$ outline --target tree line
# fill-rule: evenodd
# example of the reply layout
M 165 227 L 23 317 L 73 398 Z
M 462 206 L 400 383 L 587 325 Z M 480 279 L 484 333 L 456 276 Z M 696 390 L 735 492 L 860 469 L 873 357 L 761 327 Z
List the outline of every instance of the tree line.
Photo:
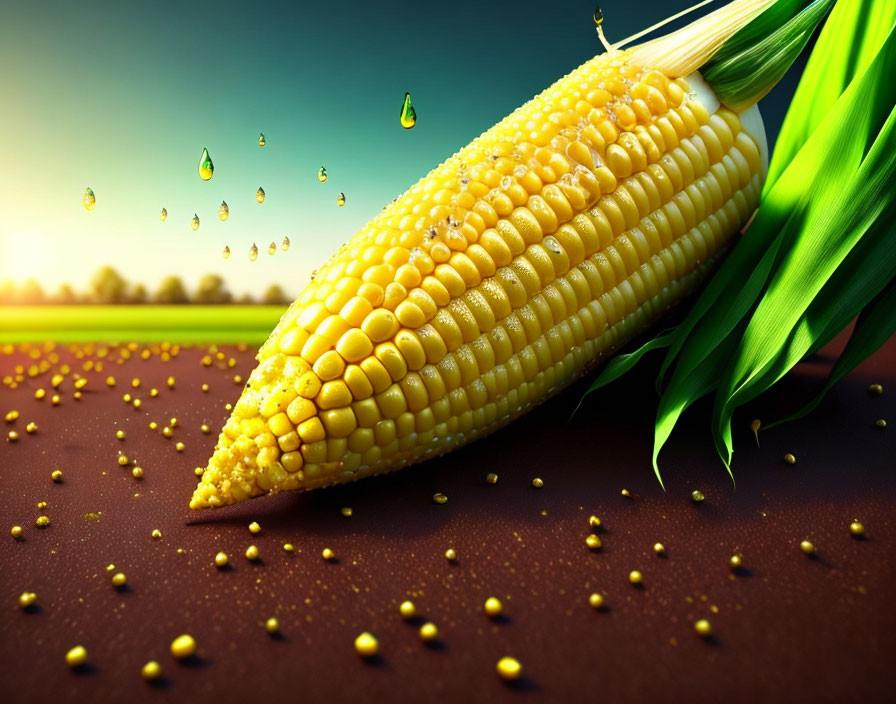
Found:
M 212 305 L 230 303 L 284 305 L 292 302 L 279 284 L 271 284 L 259 299 L 246 293 L 236 297 L 227 289 L 224 279 L 216 274 L 207 274 L 201 277 L 195 290 L 189 292 L 180 277 L 173 275 L 164 278 L 155 291 L 150 292 L 143 283 L 132 284 L 111 266 L 103 266 L 91 277 L 87 290 L 77 291 L 68 283 L 62 283 L 56 291 L 47 292 L 35 278 L 28 278 L 20 286 L 11 280 L 0 282 L 0 305 L 85 304 L 196 304 Z

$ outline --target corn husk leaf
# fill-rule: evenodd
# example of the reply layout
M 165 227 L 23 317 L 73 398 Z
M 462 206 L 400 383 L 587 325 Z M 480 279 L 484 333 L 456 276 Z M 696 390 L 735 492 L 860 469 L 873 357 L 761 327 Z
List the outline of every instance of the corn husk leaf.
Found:
M 822 32 L 785 121 L 756 217 L 681 324 L 661 340 L 669 349 L 658 376 L 662 392 L 656 420 L 653 465 L 659 478 L 657 456 L 685 409 L 701 397 L 714 393 L 713 441 L 729 473 L 732 454 L 731 418 L 736 408 L 767 390 L 799 361 L 829 342 L 863 309 L 851 340 L 821 394 L 883 342 L 894 329 L 891 288 L 896 272 L 896 250 L 891 241 L 896 213 L 896 81 L 896 4 L 888 0 L 839 0 Z M 725 45 L 718 53 L 722 56 L 744 56 L 744 49 L 728 50 Z M 728 41 L 742 42 L 750 24 Z M 817 0 L 802 12 L 820 7 Z

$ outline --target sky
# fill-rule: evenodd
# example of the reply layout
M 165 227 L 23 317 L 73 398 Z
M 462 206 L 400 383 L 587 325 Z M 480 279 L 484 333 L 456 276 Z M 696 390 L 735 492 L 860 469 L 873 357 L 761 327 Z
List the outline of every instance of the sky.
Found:
M 165 275 L 178 274 L 191 289 L 205 272 L 222 274 L 231 292 L 257 295 L 276 282 L 291 296 L 299 293 L 313 270 L 387 204 L 427 172 L 534 95 L 599 51 L 592 18 L 593 3 L 580 0 L 410 2 L 196 2 L 96 0 L 0 1 L 0 65 L 5 66 L 0 128 L 0 280 L 36 277 L 48 292 L 67 282 L 82 290 L 100 265 L 112 264 L 130 281 L 154 288 Z M 602 3 L 609 40 L 620 39 L 692 3 L 680 0 L 607 0 Z M 795 83 L 792 75 L 761 104 L 767 127 L 774 136 Z M 402 129 L 398 118 L 405 91 L 411 92 L 419 120 L 413 130 Z M 213 179 L 204 183 L 196 170 L 204 146 L 216 164 Z M 87 213 L 80 202 L 87 186 L 96 192 L 96 210 Z M 289 236 L 290 251 L 268 256 L 267 245 Z M 222 199 L 230 206 L 230 219 L 221 223 L 215 214 Z M 254 241 L 261 250 L 257 262 L 250 262 L 247 252 Z M 316 172 L 324 164 L 330 178 L 321 185 Z M 259 185 L 268 195 L 263 205 L 254 200 Z M 196 233 L 189 226 L 195 212 L 202 222 Z M 337 207 L 337 193 L 345 192 L 346 206 Z M 228 260 L 220 256 L 225 244 L 234 252 Z M 267 147 L 258 147 L 259 132 L 266 134 Z M 168 221 L 158 219 L 162 206 L 168 210 Z

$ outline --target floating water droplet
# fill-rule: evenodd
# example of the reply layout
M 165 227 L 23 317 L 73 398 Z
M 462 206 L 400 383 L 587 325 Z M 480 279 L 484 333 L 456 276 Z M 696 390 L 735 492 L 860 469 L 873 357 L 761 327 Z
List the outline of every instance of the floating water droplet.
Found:
M 596 25 L 600 26 L 603 21 L 603 14 L 600 6 L 596 6 L 593 15 L 593 19 Z
M 82 201 L 83 205 L 86 210 L 91 211 L 95 209 L 96 200 L 94 192 L 90 187 L 87 187 L 84 193 Z
M 222 257 L 225 259 L 229 258 L 231 253 L 230 250 L 229 246 L 225 246 L 222 252 Z
M 415 126 L 417 117 L 412 101 L 410 93 L 406 91 L 400 114 L 400 124 L 406 129 L 410 129 Z
M 268 254 L 270 255 L 274 255 L 277 250 L 277 246 L 276 244 L 273 240 L 269 245 L 268 250 Z
M 218 216 L 221 221 L 226 221 L 229 216 L 229 207 L 226 202 L 227 201 L 222 201 L 222 202 L 218 209 Z
M 249 261 L 255 261 L 258 256 L 258 248 L 254 242 L 249 251 Z
M 319 169 L 318 174 L 318 178 L 319 182 L 324 183 L 327 179 L 327 172 L 326 168 L 322 165 Z
M 202 180 L 207 181 L 212 178 L 214 170 L 214 165 L 206 147 L 203 150 L 199 163 L 199 175 Z
M 340 192 L 337 197 L 337 205 L 341 207 L 345 204 L 346 199 L 345 198 L 345 194 Z
M 191 221 L 191 226 L 192 230 L 197 231 L 200 225 L 200 219 L 199 219 L 197 214 L 194 213 L 194 215 Z
M 259 187 L 256 193 L 256 201 L 259 203 L 263 203 L 265 199 L 265 193 L 263 189 L 264 188 Z
M 264 134 L 265 133 L 260 133 L 258 142 L 260 147 L 264 147 L 266 144 L 266 140 Z
M 161 210 L 160 215 L 160 220 L 164 222 L 167 218 L 168 214 L 167 209 L 163 207 Z
M 283 251 L 287 251 L 289 249 L 290 245 L 290 241 L 288 237 L 284 237 L 281 247 Z

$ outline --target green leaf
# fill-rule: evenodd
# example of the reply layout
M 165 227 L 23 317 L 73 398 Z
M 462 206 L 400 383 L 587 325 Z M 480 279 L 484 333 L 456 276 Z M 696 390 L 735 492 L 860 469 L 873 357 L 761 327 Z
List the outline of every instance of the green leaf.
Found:
M 701 70 L 704 77 L 724 105 L 740 112 L 755 103 L 770 91 L 784 75 L 805 46 L 818 24 L 833 5 L 834 0 L 815 0 L 794 16 L 788 17 L 801 3 L 791 0 L 780 0 L 733 35 Z
M 860 315 L 845 348 L 832 368 L 825 384 L 816 396 L 797 412 L 783 419 L 767 424 L 769 428 L 803 417 L 816 408 L 830 389 L 842 378 L 883 345 L 896 331 L 896 281 L 891 281 L 887 288 Z
M 835 6 L 821 31 L 789 108 L 776 142 L 765 186 L 764 193 L 769 191 L 854 78 L 863 74 L 878 52 L 896 19 L 896 3 L 891 0 L 840 0 Z
M 586 395 L 608 384 L 633 368 L 647 352 L 667 347 L 670 343 L 673 333 L 669 332 L 655 337 L 633 352 L 615 357 L 606 364 L 601 372 L 585 392 Z

